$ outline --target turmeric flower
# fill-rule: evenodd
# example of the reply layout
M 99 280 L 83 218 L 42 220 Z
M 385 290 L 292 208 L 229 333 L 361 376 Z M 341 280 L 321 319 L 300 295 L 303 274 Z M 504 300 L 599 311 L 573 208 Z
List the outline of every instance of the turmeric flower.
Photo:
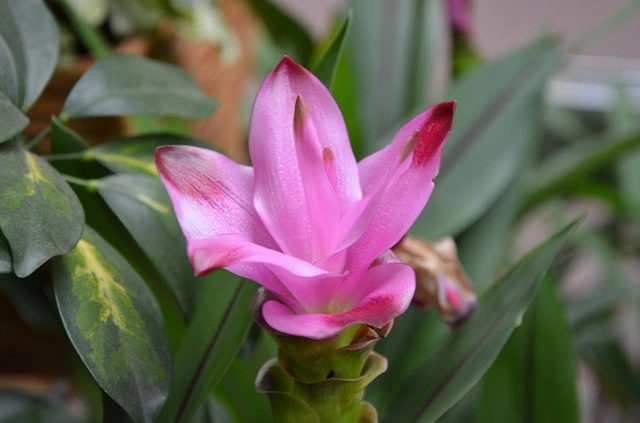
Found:
M 238 164 L 216 152 L 187 146 L 160 147 L 156 153 L 156 166 L 167 189 L 188 244 L 188 253 L 197 276 L 222 268 L 256 282 L 272 293 L 274 298 L 262 304 L 262 317 L 271 328 L 284 334 L 316 339 L 332 337 L 352 325 L 359 323 L 381 328 L 405 311 L 412 299 L 415 288 L 415 275 L 411 267 L 401 263 L 390 250 L 405 234 L 424 207 L 434 187 L 432 180 L 438 173 L 442 147 L 451 127 L 455 102 L 441 103 L 416 116 L 403 127 L 387 147 L 356 163 L 341 114 L 330 94 L 318 79 L 286 56 L 266 79 L 259 91 L 253 108 L 248 145 L 253 167 Z

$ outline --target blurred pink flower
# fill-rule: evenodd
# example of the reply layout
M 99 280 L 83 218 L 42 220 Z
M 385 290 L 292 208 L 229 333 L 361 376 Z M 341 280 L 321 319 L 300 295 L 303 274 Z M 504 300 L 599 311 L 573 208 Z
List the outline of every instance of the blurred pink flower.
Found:
M 169 194 L 188 244 L 188 253 L 196 274 L 203 275 L 220 268 L 255 281 L 274 294 L 276 300 L 266 301 L 262 308 L 263 318 L 270 327 L 281 333 L 315 339 L 332 337 L 353 324 L 361 323 L 380 328 L 405 311 L 413 298 L 416 277 L 410 266 L 401 263 L 389 249 L 402 238 L 424 207 L 434 187 L 432 180 L 438 173 L 442 147 L 451 128 L 455 102 L 441 103 L 416 116 L 401 129 L 387 147 L 356 163 L 340 111 L 328 91 L 318 79 L 286 56 L 264 81 L 253 108 L 249 139 L 253 168 L 238 164 L 216 152 L 187 146 L 160 147 L 156 153 L 156 165 Z
M 469 36 L 472 30 L 472 22 L 470 6 L 470 0 L 448 0 L 448 9 L 450 22 L 454 30 L 458 31 L 468 36 Z

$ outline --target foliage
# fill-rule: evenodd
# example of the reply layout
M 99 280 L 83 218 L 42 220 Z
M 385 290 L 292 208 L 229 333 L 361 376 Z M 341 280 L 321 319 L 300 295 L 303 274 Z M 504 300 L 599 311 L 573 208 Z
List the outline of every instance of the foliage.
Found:
M 458 331 L 448 331 L 433 313 L 412 310 L 398 319 L 389 337 L 380 342 L 379 352 L 389 360 L 389 368 L 368 390 L 366 399 L 377 407 L 381 421 L 578 421 L 577 365 L 586 364 L 611 401 L 624 412 L 640 406 L 640 375 L 625 352 L 615 316 L 623 304 L 637 308 L 637 298 L 618 264 L 638 254 L 640 129 L 626 98 L 605 118 L 549 108 L 542 95 L 550 77 L 564 65 L 558 41 L 546 35 L 496 61 L 475 64 L 443 91 L 434 84 L 437 46 L 451 36 L 441 2 L 430 0 L 395 2 L 354 0 L 332 35 L 316 45 L 302 25 L 268 0 L 246 0 L 264 24 L 278 53 L 286 53 L 308 66 L 334 94 L 346 119 L 355 152 L 361 156 L 387 144 L 397 127 L 438 99 L 457 99 L 458 107 L 433 197 L 411 232 L 432 242 L 448 234 L 457 237 L 460 258 L 481 297 L 477 312 Z M 100 51 L 100 56 L 69 93 L 62 108 L 39 135 L 27 140 L 28 112 L 48 84 L 58 61 L 59 36 L 56 22 L 43 0 L 9 0 L 0 3 L 0 290 L 27 323 L 64 334 L 64 342 L 79 358 L 74 385 L 88 406 L 84 415 L 59 402 L 16 391 L 0 390 L 0 420 L 37 419 L 44 421 L 158 421 L 162 422 L 263 421 L 270 418 L 266 400 L 255 393 L 254 380 L 259 367 L 275 355 L 275 346 L 251 321 L 249 307 L 256 285 L 221 271 L 202 279 L 193 276 L 177 221 L 153 163 L 154 149 L 165 144 L 211 146 L 183 135 L 160 133 L 135 134 L 96 145 L 69 127 L 72 120 L 112 116 L 166 116 L 202 120 L 214 111 L 217 101 L 204 95 L 180 68 L 143 58 Z M 588 253 L 604 269 L 601 289 L 569 302 L 562 294 L 564 274 L 576 258 Z M 569 238 L 580 222 L 566 223 L 564 209 L 578 198 L 589 198 L 607 207 L 611 216 L 606 226 L 589 228 Z M 542 215 L 549 238 L 519 261 L 512 252 L 512 236 L 529 218 Z M 51 141 L 50 155 L 39 147 L 45 138 Z M 563 259 L 551 264 L 559 251 Z

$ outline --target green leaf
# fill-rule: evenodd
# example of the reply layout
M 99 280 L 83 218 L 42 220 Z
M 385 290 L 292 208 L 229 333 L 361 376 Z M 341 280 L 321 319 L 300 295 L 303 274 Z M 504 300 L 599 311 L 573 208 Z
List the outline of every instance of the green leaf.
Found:
M 54 71 L 57 64 L 59 49 L 59 37 L 58 28 L 54 18 L 42 0 L 9 0 L 15 17 L 25 61 L 25 73 L 18 76 L 24 79 L 24 92 L 22 106 L 26 110 L 35 102 L 42 92 Z
M 186 242 L 172 209 L 167 193 L 158 179 L 142 175 L 121 174 L 104 178 L 97 183 L 98 192 L 124 225 L 140 247 L 169 284 L 185 316 L 189 316 L 193 308 L 202 281 L 195 277 L 186 253 Z
M 60 116 L 63 120 L 70 119 L 92 117 L 131 115 L 160 116 L 177 116 L 190 119 L 201 119 L 211 115 L 216 105 L 215 100 L 204 96 L 189 76 L 178 67 L 135 56 L 113 54 L 99 61 L 86 72 L 75 85 L 67 98 Z
M 152 294 L 139 276 L 129 265 L 121 255 L 92 230 L 87 227 L 80 242 L 70 253 L 54 260 L 53 275 L 55 296 L 66 331 L 80 357 L 101 387 L 137 421 L 153 422 L 168 393 L 171 374 L 170 358 L 160 310 Z
M 56 171 L 47 163 L 38 157 L 20 148 L 16 142 L 0 145 L 0 180 L 3 181 L 0 190 L 0 228 L 10 245 L 14 271 L 20 277 L 26 277 L 46 261 L 52 257 L 66 253 L 73 248 L 80 238 L 84 222 L 83 210 L 73 191 Z
M 303 27 L 268 0 L 248 0 L 249 5 L 253 8 L 254 12 L 260 17 L 269 33 L 273 39 L 280 47 L 284 52 L 298 62 L 304 64 L 308 64 L 313 48 L 313 43 L 309 35 Z
M 45 294 L 43 287 L 50 285 L 50 279 L 46 276 L 41 275 L 37 272 L 22 280 L 13 274 L 6 274 L 0 275 L 0 290 L 11 302 L 13 307 L 24 322 L 33 328 L 49 331 L 60 328 L 59 321 L 54 308 Z
M 547 276 L 542 284 L 521 327 L 516 330 L 483 380 L 479 411 L 479 421 L 495 423 L 519 421 L 536 422 L 564 422 L 569 423 L 578 421 L 578 406 L 576 386 L 577 378 L 576 354 L 573 345 L 571 328 L 567 320 L 563 306 L 556 294 L 554 281 Z
M 204 284 L 193 318 L 176 356 L 170 396 L 160 416 L 159 422 L 188 422 L 222 378 L 236 355 L 251 325 L 249 306 L 256 289 L 254 284 L 246 280 L 239 280 L 227 272 L 214 274 L 215 279 Z
M 53 116 L 51 120 L 51 130 L 50 134 L 51 140 L 51 153 L 55 155 L 60 154 L 76 153 L 84 151 L 90 147 L 88 143 L 81 138 L 79 134 L 69 128 L 57 117 Z
M 428 356 L 420 367 L 405 384 L 393 390 L 397 392 L 387 415 L 387 421 L 415 421 L 434 422 L 462 397 L 480 378 L 493 362 L 524 314 L 535 293 L 539 283 L 557 253 L 567 239 L 581 222 L 574 221 L 520 261 L 505 275 L 482 297 L 478 308 L 465 325 L 448 336 L 440 348 L 434 353 Z
M 169 285 L 131 235 L 126 228 L 97 191 L 97 185 L 100 181 L 89 181 L 91 185 L 73 185 L 85 211 L 86 219 L 86 224 L 94 230 L 120 254 L 143 280 L 152 292 L 159 304 L 163 317 L 170 349 L 173 355 L 177 350 L 185 331 L 185 322 L 175 296 L 171 291 Z
M 20 134 L 29 124 L 29 119 L 17 108 L 13 104 L 0 90 L 0 143 L 4 142 Z
M 505 190 L 517 173 L 521 171 L 524 158 L 539 134 L 539 113 L 541 109 L 542 92 L 546 81 L 558 62 L 556 44 L 545 38 L 532 46 L 486 66 L 472 73 L 457 84 L 444 97 L 459 100 L 452 131 L 444 150 L 440 175 L 436 179 L 436 188 L 425 210 L 413 226 L 412 231 L 431 240 L 448 235 L 457 235 L 482 216 Z
M 491 277 L 496 275 L 497 268 L 504 257 L 509 245 L 509 235 L 524 197 L 529 167 L 525 165 L 506 190 L 483 216 L 457 239 L 459 258 L 465 270 L 474 284 L 474 289 L 478 292 L 483 292 L 488 286 Z
M 42 0 L 10 0 L 0 2 L 0 61 L 3 65 L 3 72 L 0 72 L 0 91 L 4 92 L 14 104 L 26 110 L 33 104 L 40 94 L 54 71 L 57 62 L 59 46 L 59 39 L 57 26 L 53 17 Z
M 163 134 L 150 134 L 108 142 L 92 148 L 83 155 L 83 160 L 97 160 L 106 167 L 114 172 L 137 173 L 153 176 L 158 176 L 154 160 L 155 151 L 159 146 L 168 145 L 192 145 L 204 148 L 212 149 L 211 146 L 199 141 L 175 135 Z
M 339 61 L 341 58 L 344 51 L 351 24 L 353 17 L 353 11 L 349 10 L 347 16 L 335 36 L 331 41 L 329 45 L 319 60 L 313 68 L 313 72 L 328 89 L 331 90 Z
M 414 108 L 428 104 L 433 100 L 432 91 L 439 47 L 450 36 L 445 12 L 442 2 L 429 0 L 408 0 L 397 2 L 382 0 L 353 0 L 348 3 L 354 9 L 354 18 L 347 46 L 347 59 L 355 75 L 354 80 L 363 139 L 367 154 L 390 142 L 391 138 L 385 139 L 383 145 L 376 145 L 375 141 L 385 135 L 395 126 L 406 121 L 407 116 Z
M 76 423 L 87 422 L 87 420 L 73 413 L 58 403 L 49 399 L 38 397 L 29 393 L 16 390 L 5 389 L 0 389 L 0 422 L 5 423 L 29 423 L 33 422 L 62 423 Z
M 8 242 L 2 233 L 0 231 L 0 274 L 11 273 L 12 271 L 12 261 L 10 249 Z
M 270 404 L 266 396 L 257 392 L 255 388 L 256 375 L 266 362 L 277 355 L 277 343 L 265 332 L 261 330 L 256 346 L 250 355 L 246 357 L 237 357 L 233 362 L 216 390 L 216 395 L 227 407 L 235 417 L 235 421 L 246 423 L 267 423 L 273 421 Z

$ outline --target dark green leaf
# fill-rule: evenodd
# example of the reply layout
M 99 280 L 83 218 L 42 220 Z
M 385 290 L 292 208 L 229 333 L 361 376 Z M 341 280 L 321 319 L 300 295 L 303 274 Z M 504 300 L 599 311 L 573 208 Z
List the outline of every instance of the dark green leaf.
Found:
M 336 73 L 337 67 L 343 53 L 353 17 L 353 11 L 349 10 L 348 14 L 334 38 L 333 38 L 322 56 L 313 68 L 314 73 L 324 84 L 328 89 L 332 88 L 334 77 Z
M 175 297 L 171 291 L 169 285 L 131 235 L 126 228 L 100 195 L 96 188 L 99 181 L 92 181 L 97 185 L 85 186 L 74 186 L 77 195 L 81 202 L 86 214 L 86 224 L 94 230 L 118 252 L 144 281 L 154 295 L 161 309 L 171 352 L 175 355 L 185 331 L 185 325 L 183 317 Z
M 186 253 L 186 242 L 171 207 L 171 204 L 164 188 L 158 179 L 141 175 L 121 174 L 104 178 L 98 182 L 98 192 L 121 221 L 140 247 L 169 284 L 180 305 L 184 315 L 189 316 L 193 308 L 202 281 L 195 277 Z
M 3 66 L 3 72 L 0 72 L 0 91 L 4 92 L 15 105 L 25 109 L 32 105 L 44 88 L 54 70 L 57 60 L 59 47 L 58 32 L 55 21 L 42 0 L 7 0 L 0 2 L 0 62 Z
M 571 329 L 565 315 L 563 306 L 555 294 L 555 282 L 547 276 L 542 284 L 521 327 L 517 329 L 486 375 L 483 380 L 479 412 L 480 421 L 494 423 L 519 421 L 524 422 L 564 422 L 569 423 L 578 421 L 576 356 L 573 345 Z
M 616 344 L 611 343 L 606 345 L 601 345 L 582 352 L 582 357 L 596 373 L 601 385 L 607 393 L 613 396 L 625 406 L 633 408 L 640 404 L 640 376 L 620 346 Z
M 58 118 L 54 116 L 51 120 L 51 130 L 50 134 L 51 140 L 51 153 L 55 155 L 60 154 L 77 153 L 89 149 L 89 144 L 80 137 L 76 132 L 69 128 Z
M 407 383 L 393 390 L 397 393 L 387 416 L 387 421 L 419 421 L 434 422 L 463 396 L 479 379 L 495 359 L 524 314 L 536 291 L 538 285 L 557 252 L 578 225 L 580 221 L 574 221 L 524 258 L 504 276 L 482 297 L 477 310 L 463 327 L 450 335 L 436 352 L 428 356 L 422 365 L 411 377 Z
M 199 141 L 175 135 L 163 134 L 149 134 L 105 143 L 92 148 L 83 155 L 83 159 L 88 160 L 95 159 L 114 172 L 139 173 L 154 176 L 158 175 L 154 160 L 155 151 L 159 146 L 168 145 L 175 145 L 179 144 L 192 145 L 211 149 L 212 147 Z
M 248 0 L 248 2 L 255 12 L 262 20 L 266 28 L 273 39 L 280 47 L 284 52 L 298 62 L 304 64 L 308 64 L 313 48 L 313 44 L 309 35 L 299 24 L 276 6 L 269 0 Z
M 11 273 L 12 271 L 12 260 L 9 246 L 7 241 L 3 234 L 0 231 L 0 274 Z
M 23 321 L 33 328 L 50 330 L 59 328 L 59 321 L 54 308 L 45 294 L 43 287 L 45 282 L 47 286 L 51 283 L 48 277 L 43 282 L 43 277 L 37 272 L 22 280 L 13 274 L 8 274 L 0 275 L 0 290 L 5 296 L 11 300 L 12 305 Z
M 237 421 L 245 423 L 267 423 L 272 421 L 271 409 L 267 397 L 257 392 L 255 388 L 256 375 L 266 362 L 277 355 L 277 343 L 265 332 L 261 332 L 257 343 L 251 354 L 246 357 L 237 357 L 233 362 L 216 390 L 217 397 L 227 406 Z
M 18 78 L 24 78 L 24 93 L 22 103 L 23 109 L 28 109 L 38 98 L 52 75 L 57 64 L 59 49 L 59 37 L 57 25 L 54 18 L 47 8 L 42 0 L 9 0 L 15 17 L 24 57 L 25 69 L 24 74 L 19 74 Z
M 5 423 L 37 423 L 41 422 L 52 423 L 76 423 L 87 422 L 87 419 L 73 413 L 63 405 L 52 400 L 39 397 L 29 393 L 16 390 L 0 389 L 0 422 Z
M 444 149 L 441 173 L 436 179 L 436 188 L 425 210 L 411 229 L 417 234 L 433 240 L 448 235 L 456 235 L 482 216 L 504 191 L 521 169 L 523 160 L 538 136 L 543 86 L 558 62 L 555 43 L 545 39 L 522 51 L 518 52 L 474 72 L 457 84 L 444 97 L 458 100 L 453 130 Z
M 10 245 L 14 271 L 20 277 L 26 277 L 51 257 L 66 253 L 73 248 L 80 238 L 84 224 L 83 210 L 74 193 L 60 175 L 47 163 L 38 157 L 20 148 L 16 142 L 0 145 L 0 180 L 3 181 L 0 190 L 0 228 Z
M 61 116 L 62 120 L 78 118 L 108 116 L 135 115 L 160 116 L 177 116 L 190 119 L 201 119 L 210 115 L 217 104 L 214 100 L 203 95 L 193 81 L 178 67 L 139 57 L 114 54 L 99 61 L 84 74 L 73 88 L 66 100 Z
M 227 273 L 214 274 L 214 280 L 207 281 L 203 286 L 193 318 L 176 356 L 170 396 L 160 416 L 159 422 L 188 422 L 222 378 L 236 355 L 251 325 L 249 305 L 256 289 L 254 284 L 246 280 L 240 280 Z
M 87 227 L 80 242 L 70 253 L 54 260 L 53 276 L 55 296 L 66 331 L 80 357 L 101 387 L 137 421 L 153 422 L 167 396 L 171 374 L 170 358 L 160 310 L 152 294 L 139 276 L 129 265 L 121 255 L 92 230 Z
M 29 125 L 29 119 L 17 108 L 13 104 L 0 90 L 0 143 L 8 140 L 14 137 L 23 131 Z

